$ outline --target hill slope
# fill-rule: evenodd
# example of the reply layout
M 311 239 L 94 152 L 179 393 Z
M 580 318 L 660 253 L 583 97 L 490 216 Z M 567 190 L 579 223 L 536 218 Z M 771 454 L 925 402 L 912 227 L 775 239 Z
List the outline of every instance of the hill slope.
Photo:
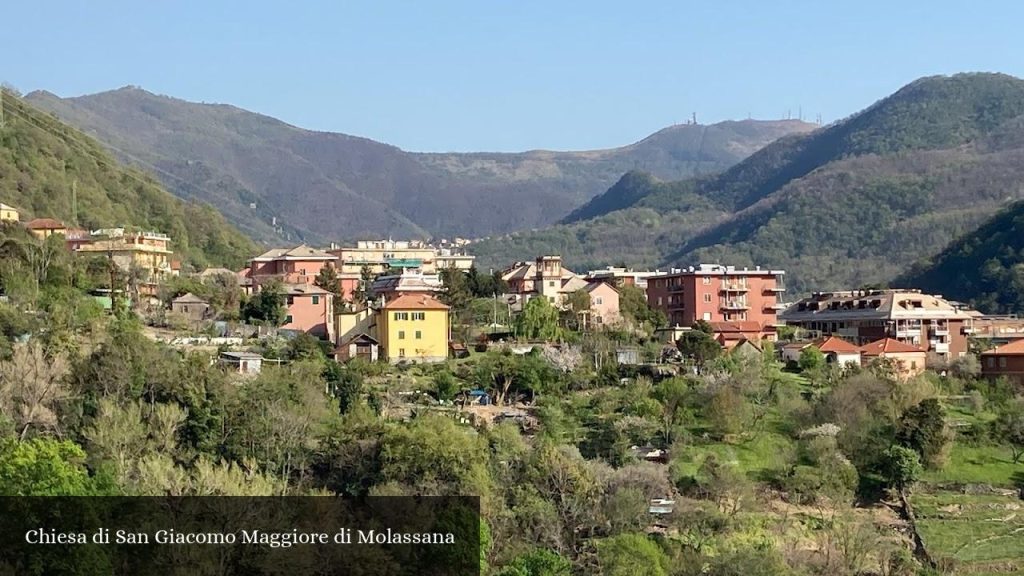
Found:
M 991 313 L 1024 313 L 1024 202 L 1018 202 L 997 214 L 976 230 L 958 239 L 931 260 L 920 263 L 895 281 L 901 285 L 918 286 L 925 290 L 970 303 L 979 309 Z
M 790 287 L 796 290 L 840 288 L 890 280 L 917 259 L 935 254 L 956 237 L 977 227 L 1010 199 L 1024 197 L 1020 182 L 1024 177 L 1024 81 L 999 74 L 965 74 L 948 77 L 931 77 L 918 80 L 852 117 L 807 135 L 784 137 L 719 175 L 670 184 L 633 176 L 629 190 L 620 194 L 624 208 L 612 213 L 627 226 L 637 225 L 634 215 L 646 207 L 685 213 L 707 209 L 694 202 L 699 197 L 726 216 L 664 232 L 657 264 L 668 265 L 711 261 L 780 267 L 792 273 Z M 492 245 L 483 243 L 476 249 L 485 259 Z M 606 214 L 598 205 L 586 214 L 592 217 Z M 651 265 L 646 256 L 626 262 Z M 617 207 L 614 201 L 601 200 L 606 206 Z
M 141 172 L 123 167 L 100 144 L 5 91 L 3 97 L 5 123 L 0 130 L 0 201 L 23 210 L 22 219 L 34 217 L 53 217 L 84 228 L 96 228 L 129 225 L 166 232 L 172 237 L 174 250 L 196 266 L 217 265 L 237 266 L 256 249 L 252 241 L 233 228 L 211 206 L 179 200 Z
M 671 126 L 635 144 L 616 149 L 579 152 L 534 151 L 515 154 L 483 153 L 411 153 L 364 138 L 305 130 L 231 106 L 193 103 L 156 95 L 134 87 L 64 100 L 46 92 L 31 93 L 27 98 L 99 138 L 128 160 L 154 167 L 167 186 L 179 196 L 209 201 L 251 236 L 271 240 L 283 234 L 315 241 L 372 235 L 417 236 L 446 235 L 479 236 L 551 224 L 611 185 L 627 170 L 641 169 L 668 180 L 725 169 L 782 135 L 809 131 L 815 126 L 797 121 L 751 121 Z

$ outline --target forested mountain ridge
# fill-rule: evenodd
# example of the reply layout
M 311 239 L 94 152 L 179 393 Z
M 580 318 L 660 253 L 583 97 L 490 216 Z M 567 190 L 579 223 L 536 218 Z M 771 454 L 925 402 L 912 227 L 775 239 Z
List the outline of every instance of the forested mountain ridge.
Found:
M 22 220 L 37 217 L 57 218 L 69 225 L 92 229 L 128 225 L 162 232 L 171 235 L 174 250 L 195 266 L 239 266 L 256 250 L 253 242 L 235 229 L 213 208 L 205 204 L 185 201 L 175 197 L 142 172 L 121 166 L 100 144 L 73 128 L 36 109 L 6 89 L 3 93 L 4 122 L 0 130 L 0 201 L 20 209 Z
M 646 206 L 688 214 L 714 212 L 724 215 L 660 230 L 656 259 L 646 250 L 635 258 L 624 247 L 614 257 L 634 266 L 685 265 L 707 260 L 786 269 L 791 275 L 790 287 L 795 290 L 839 288 L 891 280 L 915 261 L 934 255 L 955 238 L 974 229 L 1009 200 L 1024 196 L 1019 183 L 1024 177 L 1024 81 L 1002 74 L 964 74 L 920 79 L 852 117 L 806 135 L 782 138 L 719 175 L 678 182 L 661 182 L 631 174 L 625 210 L 608 213 L 592 209 L 587 215 L 601 218 L 574 222 L 576 228 L 607 221 L 611 215 L 625 226 L 638 226 L 637 216 Z M 474 248 L 484 262 L 504 242 L 503 238 Z M 586 263 L 602 259 L 588 254 Z M 517 242 L 530 243 L 521 233 Z M 553 230 L 539 233 L 557 237 Z
M 723 170 L 783 135 L 809 131 L 816 126 L 795 120 L 723 122 L 711 125 L 675 125 L 622 148 L 576 152 L 532 151 L 520 153 L 412 153 L 364 138 L 300 129 L 280 121 L 230 106 L 193 103 L 153 94 L 137 88 L 122 89 L 75 98 L 60 98 L 47 92 L 30 93 L 27 98 L 100 139 L 126 159 L 154 169 L 167 186 L 179 196 L 207 200 L 254 238 L 269 241 L 300 237 L 313 242 L 370 236 L 425 237 L 436 235 L 482 236 L 551 224 L 608 187 L 629 170 L 642 170 L 668 180 Z
M 988 313 L 1024 313 L 1024 202 L 1017 202 L 994 216 L 974 231 L 958 239 L 933 258 L 922 262 L 894 281 L 896 285 L 916 286 L 929 292 L 938 293 L 955 300 L 966 302 Z

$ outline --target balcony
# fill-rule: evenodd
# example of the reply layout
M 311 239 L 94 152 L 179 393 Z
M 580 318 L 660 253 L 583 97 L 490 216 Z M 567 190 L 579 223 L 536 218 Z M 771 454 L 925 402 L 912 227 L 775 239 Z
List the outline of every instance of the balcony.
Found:
M 746 302 L 737 300 L 722 300 L 720 303 L 720 308 L 727 310 L 745 310 L 749 308 Z
M 767 303 L 762 307 L 766 311 L 773 311 L 777 312 L 782 311 L 788 308 L 788 306 L 784 304 L 778 303 L 773 304 Z
M 948 325 L 932 325 L 930 328 L 932 334 L 936 336 L 948 336 L 950 333 Z
M 679 285 L 671 285 L 667 287 L 667 291 L 671 293 L 674 293 L 683 292 L 684 288 L 685 287 L 681 284 L 677 284 Z
M 944 354 L 949 352 L 949 342 L 937 341 L 933 340 L 929 342 L 931 350 L 937 353 Z
M 748 291 L 748 287 L 745 283 L 741 283 L 731 282 L 727 283 L 723 282 L 721 290 L 725 292 L 736 293 L 743 293 Z
M 895 338 L 910 338 L 919 337 L 921 333 L 921 325 L 900 325 L 895 328 Z

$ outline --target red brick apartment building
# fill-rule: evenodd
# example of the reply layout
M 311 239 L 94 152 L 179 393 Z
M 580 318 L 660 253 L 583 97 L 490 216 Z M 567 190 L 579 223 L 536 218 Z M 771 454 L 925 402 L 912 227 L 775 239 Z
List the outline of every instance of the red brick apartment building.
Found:
M 751 269 L 717 265 L 702 264 L 688 269 L 674 269 L 667 273 L 647 278 L 647 300 L 649 305 L 664 312 L 671 326 L 691 327 L 698 319 L 712 323 L 733 322 L 757 323 L 761 327 L 762 337 L 774 337 L 778 311 L 783 308 L 777 299 L 785 290 L 783 279 L 784 272 L 780 270 Z

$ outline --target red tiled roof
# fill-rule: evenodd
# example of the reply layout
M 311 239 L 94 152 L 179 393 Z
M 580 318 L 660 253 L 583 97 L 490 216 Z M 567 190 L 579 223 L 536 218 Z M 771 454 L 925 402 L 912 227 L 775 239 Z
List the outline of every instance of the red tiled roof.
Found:
M 447 310 L 450 308 L 438 300 L 426 294 L 404 294 L 385 304 L 384 309 L 389 309 L 408 310 L 412 309 L 435 310 Z
M 872 342 L 861 347 L 862 352 L 866 355 L 871 356 L 878 356 L 884 353 L 901 353 L 924 352 L 921 348 L 890 338 L 887 338 Z
M 754 321 L 739 321 L 737 322 L 709 322 L 709 324 L 715 333 L 738 332 L 759 332 L 763 329 L 761 323 Z
M 38 218 L 30 221 L 25 224 L 26 229 L 36 229 L 40 230 L 53 229 L 64 229 L 67 227 L 61 222 L 51 218 Z
M 830 336 L 820 341 L 815 342 L 815 346 L 823 353 L 857 353 L 861 352 L 861 348 L 853 344 L 835 336 Z
M 994 349 L 983 352 L 982 355 L 1024 355 L 1024 339 L 1020 339 L 1000 346 Z

